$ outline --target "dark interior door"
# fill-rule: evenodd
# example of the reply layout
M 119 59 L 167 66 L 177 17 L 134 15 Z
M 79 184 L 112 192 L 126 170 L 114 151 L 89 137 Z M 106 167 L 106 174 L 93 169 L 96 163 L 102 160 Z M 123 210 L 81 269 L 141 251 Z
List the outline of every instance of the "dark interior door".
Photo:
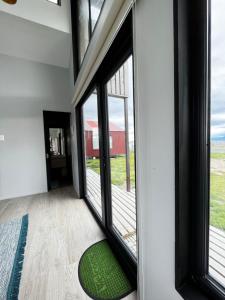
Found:
M 58 112 L 44 111 L 44 126 L 45 138 L 46 160 L 47 174 L 48 188 L 49 190 L 68 185 L 72 184 L 72 169 L 71 148 L 70 125 L 70 113 Z

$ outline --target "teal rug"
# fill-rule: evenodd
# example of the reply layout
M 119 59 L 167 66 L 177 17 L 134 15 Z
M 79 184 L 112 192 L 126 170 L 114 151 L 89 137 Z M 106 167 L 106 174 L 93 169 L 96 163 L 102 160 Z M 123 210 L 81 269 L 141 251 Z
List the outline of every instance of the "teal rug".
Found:
M 21 276 L 22 272 L 27 233 L 28 229 L 28 215 L 24 215 L 21 219 L 16 219 L 6 223 L 0 225 L 0 300 L 14 300 L 18 299 L 20 283 Z

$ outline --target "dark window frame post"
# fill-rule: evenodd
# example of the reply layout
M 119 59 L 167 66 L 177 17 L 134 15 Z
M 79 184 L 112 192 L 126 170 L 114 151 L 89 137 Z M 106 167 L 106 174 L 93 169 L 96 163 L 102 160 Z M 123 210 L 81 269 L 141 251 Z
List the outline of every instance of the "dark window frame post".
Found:
M 79 62 L 78 55 L 79 57 L 78 51 L 79 47 L 78 32 L 78 22 L 78 2 L 76 1 L 71 0 L 70 2 L 71 6 L 71 16 L 72 42 L 73 60 L 73 66 L 74 84 L 75 84 L 79 71 L 80 65 L 79 67 Z
M 209 228 L 209 195 L 210 131 L 210 0 L 189 1 L 187 0 L 174 0 L 175 71 L 175 162 L 176 214 L 176 263 L 175 270 L 176 274 L 175 282 L 176 288 L 184 299 L 213 299 L 217 300 L 224 299 L 225 293 L 225 289 L 208 274 Z

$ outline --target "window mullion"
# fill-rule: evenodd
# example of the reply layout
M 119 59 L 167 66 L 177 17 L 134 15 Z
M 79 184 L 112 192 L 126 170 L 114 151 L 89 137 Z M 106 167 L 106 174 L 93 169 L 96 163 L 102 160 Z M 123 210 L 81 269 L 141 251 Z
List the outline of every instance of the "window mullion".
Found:
M 107 100 L 106 89 L 104 85 L 100 84 L 98 87 L 98 101 L 99 119 L 100 139 L 101 159 L 102 179 L 101 177 L 102 183 L 102 202 L 104 221 L 106 228 L 110 227 L 112 223 L 111 198 L 110 181 L 110 175 L 109 152 L 108 129 L 108 115 Z

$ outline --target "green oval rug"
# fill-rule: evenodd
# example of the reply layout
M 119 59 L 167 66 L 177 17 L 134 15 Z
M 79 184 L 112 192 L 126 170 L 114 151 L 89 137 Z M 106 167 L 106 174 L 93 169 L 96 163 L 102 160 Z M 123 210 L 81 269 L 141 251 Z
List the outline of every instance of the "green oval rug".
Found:
M 113 253 L 107 241 L 108 240 L 103 240 L 88 248 L 84 253 L 80 259 L 78 273 L 79 271 L 79 278 L 81 285 L 84 290 L 92 299 L 97 300 L 115 300 L 120 299 L 131 293 L 133 289 L 127 277 L 121 267 L 119 263 Z

